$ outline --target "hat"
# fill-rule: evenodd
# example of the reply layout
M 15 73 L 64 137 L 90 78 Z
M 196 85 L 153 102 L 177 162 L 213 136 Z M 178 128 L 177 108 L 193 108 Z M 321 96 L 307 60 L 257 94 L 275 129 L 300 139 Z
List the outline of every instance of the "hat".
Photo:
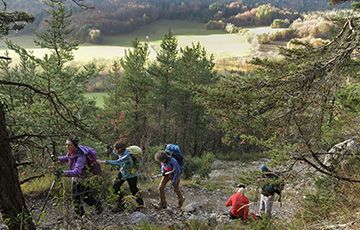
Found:
M 261 165 L 260 170 L 263 172 L 269 172 L 270 171 L 265 165 Z
M 245 185 L 241 185 L 241 184 L 237 186 L 238 188 L 237 192 L 243 194 L 244 194 L 245 190 Z
M 79 143 L 79 137 L 75 136 L 71 136 L 69 139 L 73 144 L 76 148 L 77 147 Z
M 245 190 L 245 185 L 241 184 L 237 184 L 236 188 L 237 187 L 240 188 L 244 188 Z

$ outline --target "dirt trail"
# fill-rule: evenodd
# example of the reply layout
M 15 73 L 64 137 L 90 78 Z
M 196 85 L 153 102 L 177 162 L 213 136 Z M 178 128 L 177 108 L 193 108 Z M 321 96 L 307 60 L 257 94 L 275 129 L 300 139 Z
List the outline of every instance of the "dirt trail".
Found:
M 156 206 L 158 202 L 157 179 L 150 188 L 141 192 L 145 202 L 145 208 L 140 210 L 140 214 L 134 210 L 128 209 L 121 213 L 112 214 L 111 209 L 111 204 L 105 204 L 104 212 L 97 216 L 90 207 L 86 207 L 86 214 L 84 219 L 70 220 L 74 218 L 66 218 L 66 213 L 73 217 L 72 207 L 70 203 L 56 205 L 55 200 L 50 200 L 45 208 L 46 214 L 41 219 L 39 226 L 43 229 L 100 229 L 109 228 L 117 226 L 131 226 L 137 223 L 139 218 L 148 222 L 155 224 L 169 225 L 176 224 L 182 225 L 188 220 L 196 219 L 201 220 L 208 220 L 210 216 L 218 222 L 227 222 L 228 220 L 225 214 L 228 210 L 225 204 L 231 193 L 235 191 L 235 187 L 237 176 L 243 172 L 249 170 L 258 170 L 260 165 L 266 163 L 267 159 L 261 159 L 250 163 L 222 161 L 214 161 L 210 178 L 203 182 L 205 184 L 214 185 L 210 190 L 196 185 L 182 185 L 182 191 L 186 199 L 182 209 L 176 208 L 177 202 L 175 194 L 169 184 L 166 189 L 166 195 L 168 204 L 168 208 L 163 210 L 158 210 Z M 296 188 L 292 185 L 287 185 L 285 188 L 283 202 L 281 208 L 278 202 L 275 202 L 273 208 L 274 218 L 279 219 L 289 219 L 294 213 L 296 204 L 289 198 L 291 194 L 295 193 Z M 33 214 L 37 217 L 45 199 L 45 196 L 40 200 L 29 200 L 29 207 L 34 206 Z M 254 200 L 249 201 L 253 203 L 250 207 L 251 212 L 258 212 L 258 203 Z M 246 192 L 250 194 L 254 193 L 256 189 L 250 186 Z M 123 186 L 127 189 L 127 183 Z M 65 222 L 69 226 L 64 226 Z

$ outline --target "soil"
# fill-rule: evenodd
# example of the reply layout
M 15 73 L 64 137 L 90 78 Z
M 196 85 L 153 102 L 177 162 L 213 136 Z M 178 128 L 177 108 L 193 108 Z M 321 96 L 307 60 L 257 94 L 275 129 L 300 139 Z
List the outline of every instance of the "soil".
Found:
M 230 195 L 237 189 L 233 185 L 237 183 L 237 176 L 243 172 L 249 170 L 258 170 L 260 165 L 266 163 L 268 159 L 263 159 L 250 163 L 222 161 L 218 160 L 214 162 L 209 179 L 202 181 L 202 184 L 213 184 L 218 185 L 211 188 L 187 183 L 181 186 L 183 194 L 186 199 L 182 208 L 177 208 L 177 200 L 170 184 L 166 189 L 166 194 L 168 205 L 166 209 L 159 210 L 157 206 L 158 202 L 158 194 L 157 187 L 159 178 L 153 182 L 151 187 L 147 189 L 142 189 L 142 196 L 145 203 L 145 207 L 137 211 L 130 205 L 125 211 L 118 213 L 112 213 L 111 208 L 113 204 L 104 203 L 104 211 L 98 216 L 92 208 L 85 205 L 86 213 L 82 218 L 78 217 L 73 213 L 70 201 L 65 202 L 50 198 L 45 207 L 45 212 L 37 223 L 39 229 L 114 229 L 133 228 L 139 221 L 143 221 L 157 225 L 176 225 L 182 227 L 188 220 L 203 220 L 208 221 L 212 218 L 215 224 L 229 222 L 227 215 L 228 209 L 225 204 Z M 297 187 L 302 183 L 286 184 L 281 208 L 279 202 L 274 202 L 273 211 L 274 220 L 290 220 L 296 210 L 296 204 L 302 200 L 293 198 L 297 193 Z M 32 207 L 32 212 L 34 217 L 38 217 L 46 196 L 34 199 L 28 199 L 28 207 Z M 253 212 L 257 214 L 259 206 L 258 201 L 253 195 L 257 189 L 250 186 L 246 191 L 249 195 L 251 204 L 249 209 Z M 67 198 L 66 200 L 70 200 L 70 194 L 66 194 Z M 127 183 L 123 185 L 128 190 Z M 300 169 L 301 165 L 297 167 Z

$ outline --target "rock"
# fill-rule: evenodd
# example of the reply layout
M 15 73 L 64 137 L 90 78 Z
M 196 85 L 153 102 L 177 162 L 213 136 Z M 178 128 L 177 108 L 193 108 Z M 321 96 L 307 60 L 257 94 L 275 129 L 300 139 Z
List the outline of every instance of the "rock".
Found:
M 136 224 L 143 222 L 147 222 L 146 223 L 150 222 L 150 218 L 148 216 L 141 212 L 137 211 L 136 211 L 134 212 L 130 215 L 130 217 L 131 223 Z
M 217 214 L 215 213 L 211 213 L 208 219 L 209 225 L 212 226 L 216 226 L 217 224 Z
M 0 230 L 8 230 L 9 229 L 7 225 L 0 223 Z
M 191 212 L 192 213 L 197 211 L 199 207 L 199 205 L 195 202 L 189 204 L 183 208 L 183 211 L 187 212 Z

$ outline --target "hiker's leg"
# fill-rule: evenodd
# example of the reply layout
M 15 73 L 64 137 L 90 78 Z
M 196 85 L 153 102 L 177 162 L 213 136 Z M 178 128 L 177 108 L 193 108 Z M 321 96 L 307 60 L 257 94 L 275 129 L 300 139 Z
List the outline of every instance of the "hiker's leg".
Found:
M 237 217 L 232 214 L 230 210 L 229 213 L 229 219 L 238 219 L 241 217 Z
M 273 196 L 269 196 L 268 198 L 267 196 L 265 207 L 265 212 L 270 218 L 272 214 L 271 215 L 273 203 Z
M 138 188 L 137 185 L 137 177 L 132 177 L 134 178 L 128 178 L 126 179 L 129 185 L 130 190 L 132 194 L 132 195 L 136 197 L 136 202 L 137 200 L 138 205 L 144 205 L 144 203 Z
M 261 216 L 265 211 L 265 198 L 267 197 L 261 194 L 260 202 L 259 213 Z
M 175 184 L 174 188 L 174 192 L 176 193 L 178 201 L 178 207 L 181 208 L 181 206 L 182 206 L 185 199 L 182 195 L 180 188 L 180 178 L 176 184 Z
M 118 201 L 117 202 L 122 205 L 122 200 L 124 195 L 121 190 L 121 187 L 125 181 L 122 177 L 121 172 L 120 174 L 120 171 L 118 175 L 114 181 L 113 185 L 114 195 L 115 193 L 118 197 Z
M 83 194 L 83 200 L 90 206 L 95 206 L 97 210 L 98 209 L 100 208 L 101 204 L 100 200 L 97 200 L 96 197 L 95 193 L 95 189 L 90 186 L 91 185 L 86 184 L 82 184 L 84 196 Z
M 82 185 L 75 182 L 72 182 L 72 196 L 73 200 L 74 208 L 75 213 L 81 216 L 85 214 L 85 211 L 81 203 L 83 190 Z
M 163 176 L 161 180 L 158 188 L 160 197 L 160 206 L 164 206 L 164 207 L 168 204 L 166 203 L 165 190 L 164 192 L 166 185 L 171 178 L 168 174 L 167 176 Z

